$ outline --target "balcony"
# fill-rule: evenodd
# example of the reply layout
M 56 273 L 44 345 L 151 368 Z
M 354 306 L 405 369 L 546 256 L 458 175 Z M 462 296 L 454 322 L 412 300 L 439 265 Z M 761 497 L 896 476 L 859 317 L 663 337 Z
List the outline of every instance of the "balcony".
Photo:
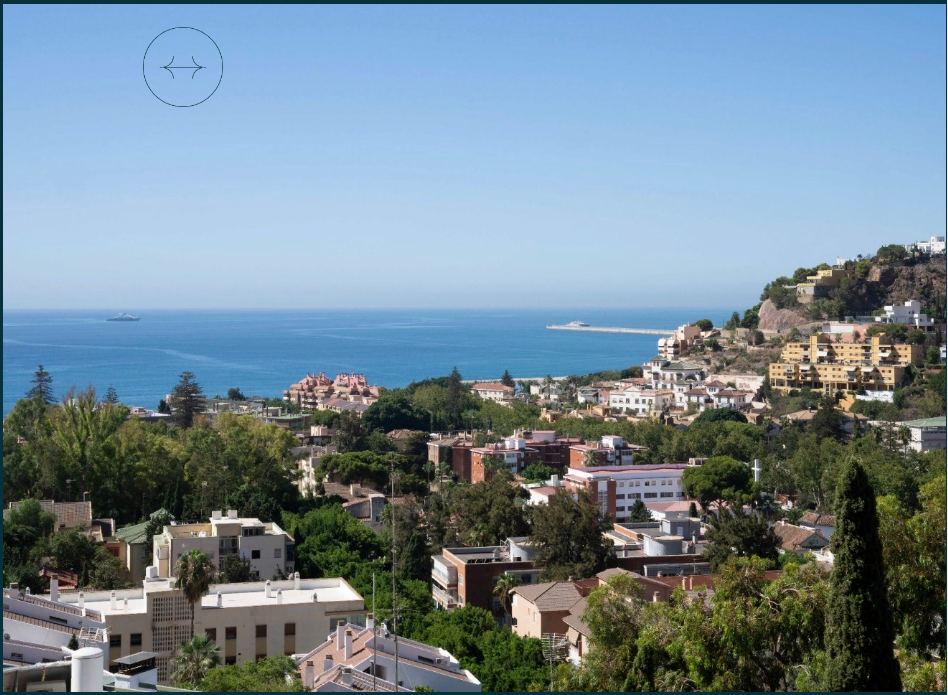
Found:
M 434 585 L 432 587 L 432 596 L 442 605 L 449 608 L 453 607 L 459 604 L 459 596 L 454 592 L 445 591 Z

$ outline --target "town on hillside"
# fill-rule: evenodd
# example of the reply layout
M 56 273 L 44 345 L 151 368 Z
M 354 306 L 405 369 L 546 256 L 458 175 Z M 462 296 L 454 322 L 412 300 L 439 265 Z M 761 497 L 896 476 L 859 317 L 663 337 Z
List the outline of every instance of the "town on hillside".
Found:
M 759 302 L 718 327 L 704 317 L 657 338 L 655 356 L 642 363 L 584 375 L 514 376 L 507 372 L 467 381 L 459 371 L 388 389 L 361 373 L 306 373 L 275 396 L 247 396 L 236 383 L 225 395 L 205 395 L 197 375 L 186 371 L 158 405 L 124 403 L 115 389 L 56 392 L 56 375 L 39 366 L 30 389 L 4 420 L 4 690 L 414 691 L 945 689 L 946 531 L 945 238 L 935 237 L 797 271 L 766 284 Z M 871 682 L 839 670 L 869 658 L 848 631 L 856 621 L 872 649 Z

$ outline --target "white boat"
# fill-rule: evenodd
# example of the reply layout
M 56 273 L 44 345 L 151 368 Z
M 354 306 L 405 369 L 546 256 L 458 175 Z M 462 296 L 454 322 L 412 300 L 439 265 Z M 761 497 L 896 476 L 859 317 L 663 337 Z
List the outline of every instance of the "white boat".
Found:
M 585 327 L 589 327 L 589 324 L 587 322 L 575 320 L 565 325 L 568 327 L 576 328 Z

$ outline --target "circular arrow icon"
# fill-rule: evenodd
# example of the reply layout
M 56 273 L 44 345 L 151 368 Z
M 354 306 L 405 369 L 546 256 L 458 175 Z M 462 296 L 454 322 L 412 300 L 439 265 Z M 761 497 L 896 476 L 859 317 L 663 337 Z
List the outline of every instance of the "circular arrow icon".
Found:
M 162 32 L 149 44 L 143 59 L 143 75 L 147 86 L 154 96 L 164 103 L 176 107 L 191 107 L 202 103 L 215 93 L 223 77 L 223 60 L 219 47 L 205 32 L 189 27 L 176 27 Z

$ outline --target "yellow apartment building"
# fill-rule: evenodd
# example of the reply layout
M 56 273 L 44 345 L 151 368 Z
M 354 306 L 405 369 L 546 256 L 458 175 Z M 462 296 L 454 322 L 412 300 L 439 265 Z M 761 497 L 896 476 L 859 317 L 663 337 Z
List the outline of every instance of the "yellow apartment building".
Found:
M 818 271 L 816 275 L 807 277 L 807 282 L 797 284 L 797 290 L 798 300 L 803 303 L 808 303 L 812 301 L 816 298 L 828 296 L 830 290 L 839 286 L 841 280 L 845 277 L 850 276 L 850 271 L 837 268 L 832 268 Z
M 790 343 L 784 349 L 781 362 L 769 364 L 769 375 L 771 387 L 783 392 L 808 386 L 812 389 L 831 394 L 837 391 L 848 392 L 863 389 L 867 391 L 893 391 L 902 383 L 907 365 L 922 365 L 924 346 L 897 344 L 888 336 L 874 336 L 864 343 L 834 343 L 828 334 L 818 333 L 811 336 L 808 342 Z

